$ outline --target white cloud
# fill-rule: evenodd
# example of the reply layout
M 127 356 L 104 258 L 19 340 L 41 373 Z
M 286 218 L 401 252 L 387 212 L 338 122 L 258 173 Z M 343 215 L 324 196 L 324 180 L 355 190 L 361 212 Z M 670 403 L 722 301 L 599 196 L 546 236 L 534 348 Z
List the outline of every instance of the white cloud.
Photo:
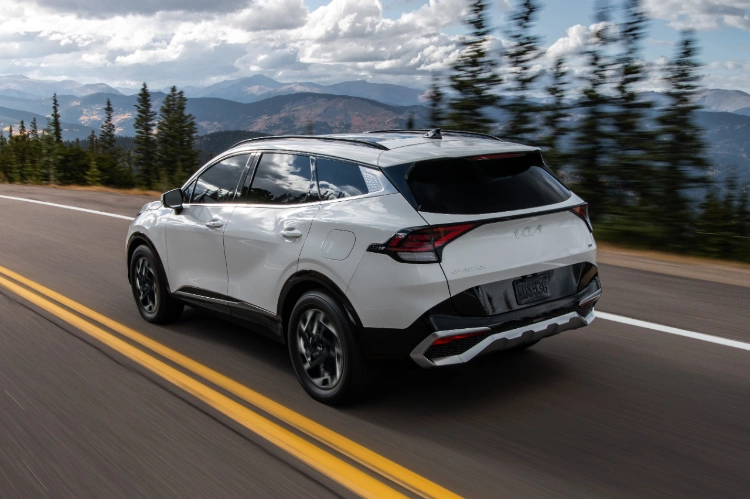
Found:
M 387 16 L 380 0 L 334 0 L 311 11 L 302 0 L 116 0 L 6 0 L 0 3 L 0 74 L 21 72 L 35 78 L 74 78 L 86 83 L 103 81 L 115 86 L 132 86 L 146 80 L 155 89 L 173 84 L 200 85 L 261 72 L 282 81 L 312 81 L 323 83 L 360 79 L 427 87 L 431 72 L 447 69 L 460 52 L 460 21 L 467 11 L 468 0 L 427 0 L 400 3 L 407 10 L 396 16 Z M 651 15 L 668 21 L 677 27 L 690 26 L 705 30 L 723 26 L 746 26 L 750 0 L 646 0 Z M 596 27 L 578 24 L 567 29 L 565 35 L 549 44 L 538 70 L 548 69 L 557 57 L 566 56 L 571 73 L 581 73 L 583 66 L 579 56 Z M 738 82 L 740 74 L 747 75 L 750 69 L 722 69 L 719 73 Z M 509 5 L 507 1 L 493 3 L 493 16 L 504 15 Z M 502 48 L 503 40 L 494 37 L 489 46 L 494 52 Z
M 177 0 L 121 2 L 84 0 L 14 0 L 0 3 L 0 73 L 17 71 L 18 66 L 35 68 L 35 76 L 57 77 L 64 76 L 114 84 L 145 80 L 158 86 L 174 83 L 197 84 L 262 71 L 271 76 L 326 82 L 352 78 L 371 78 L 411 84 L 421 79 L 427 82 L 431 70 L 444 68 L 458 53 L 457 37 L 445 34 L 446 27 L 459 24 L 468 0 L 432 0 L 394 18 L 386 18 L 379 0 L 335 0 L 310 12 L 301 0 L 226 0 L 181 2 Z M 205 5 L 217 6 L 209 15 L 201 12 Z M 88 11 L 98 6 L 97 17 Z
M 671 26 L 677 29 L 689 28 L 704 31 L 714 30 L 728 26 L 750 31 L 750 0 L 646 0 L 645 5 L 651 17 L 668 21 Z

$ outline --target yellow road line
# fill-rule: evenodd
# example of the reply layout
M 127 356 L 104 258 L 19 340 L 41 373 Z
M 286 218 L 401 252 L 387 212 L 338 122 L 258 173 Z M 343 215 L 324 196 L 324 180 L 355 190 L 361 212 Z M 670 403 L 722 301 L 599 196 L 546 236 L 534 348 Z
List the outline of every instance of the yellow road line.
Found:
M 26 278 L 0 265 L 0 273 L 9 277 L 126 337 L 233 394 L 291 426 L 399 485 L 422 497 L 429 498 L 460 498 L 456 494 L 361 445 L 325 427 L 216 371 L 199 363 L 194 360 L 151 339 L 48 288 Z
M 1 277 L 0 285 L 75 327 L 196 397 L 297 458 L 361 496 L 374 498 L 389 497 L 397 498 L 407 497 L 338 458 L 227 397 L 135 347 L 33 292 Z

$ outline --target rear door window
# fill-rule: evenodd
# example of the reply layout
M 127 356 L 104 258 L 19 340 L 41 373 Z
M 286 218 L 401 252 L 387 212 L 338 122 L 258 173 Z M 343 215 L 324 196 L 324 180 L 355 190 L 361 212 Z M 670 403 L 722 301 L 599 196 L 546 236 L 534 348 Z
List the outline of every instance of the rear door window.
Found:
M 240 201 L 244 203 L 255 204 L 299 204 L 318 200 L 317 192 L 311 190 L 311 165 L 309 156 L 280 153 L 263 153 L 257 167 L 249 189 L 243 195 Z
M 316 158 L 316 172 L 321 200 L 325 201 L 367 194 L 369 191 L 366 183 L 358 164 L 324 158 Z
M 213 204 L 230 203 L 234 201 L 238 186 L 249 157 L 249 155 L 240 155 L 227 158 L 211 166 L 199 176 L 192 191 L 191 203 L 202 204 Z
M 571 196 L 571 192 L 544 167 L 540 153 L 522 154 L 501 154 L 464 158 L 445 158 L 386 168 L 384 172 L 415 206 L 420 211 L 445 214 L 484 214 L 529 209 L 563 202 Z

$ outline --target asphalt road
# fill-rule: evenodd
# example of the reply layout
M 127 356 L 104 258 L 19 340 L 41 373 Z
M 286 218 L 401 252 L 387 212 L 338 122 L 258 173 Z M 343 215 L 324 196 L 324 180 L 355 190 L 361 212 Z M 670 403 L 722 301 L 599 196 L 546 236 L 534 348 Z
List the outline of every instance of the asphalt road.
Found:
M 370 397 L 351 407 L 331 408 L 315 403 L 299 387 L 282 346 L 215 318 L 189 309 L 178 323 L 165 327 L 149 325 L 138 316 L 127 282 L 123 251 L 128 221 L 0 198 L 0 265 L 48 287 L 210 367 L 462 496 L 471 497 L 668 497 L 748 497 L 750 491 L 750 352 L 600 319 L 589 327 L 553 337 L 524 352 L 486 357 L 461 368 L 425 371 L 401 365 L 382 368 Z M 351 492 L 194 398 L 0 286 L 0 497 L 280 497 L 351 496 Z M 605 293 L 598 310 L 750 343 L 750 288 L 604 265 L 600 269 Z M 0 185 L 0 195 L 17 196 L 133 216 L 148 198 Z

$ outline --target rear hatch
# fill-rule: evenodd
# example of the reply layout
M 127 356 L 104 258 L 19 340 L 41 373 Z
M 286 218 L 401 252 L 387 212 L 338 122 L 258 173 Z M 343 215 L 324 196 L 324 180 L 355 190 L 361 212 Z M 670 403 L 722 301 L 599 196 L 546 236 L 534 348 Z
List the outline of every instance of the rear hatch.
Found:
M 572 209 L 583 204 L 582 200 L 569 191 L 544 165 L 541 154 L 535 151 L 456 158 L 444 158 L 384 169 L 386 173 L 431 227 L 452 224 L 477 224 L 441 248 L 441 264 L 453 297 L 471 288 L 507 280 L 503 300 L 529 303 L 555 299 L 554 292 L 535 300 L 535 289 L 550 283 L 533 277 L 547 274 L 552 276 L 557 269 L 587 261 L 594 262 L 595 244 L 585 215 L 575 213 Z M 497 309 L 519 308 L 518 302 Z M 524 283 L 519 285 L 513 283 L 525 278 Z M 531 295 L 528 301 L 523 298 L 526 293 Z M 571 293 L 561 289 L 556 293 Z

